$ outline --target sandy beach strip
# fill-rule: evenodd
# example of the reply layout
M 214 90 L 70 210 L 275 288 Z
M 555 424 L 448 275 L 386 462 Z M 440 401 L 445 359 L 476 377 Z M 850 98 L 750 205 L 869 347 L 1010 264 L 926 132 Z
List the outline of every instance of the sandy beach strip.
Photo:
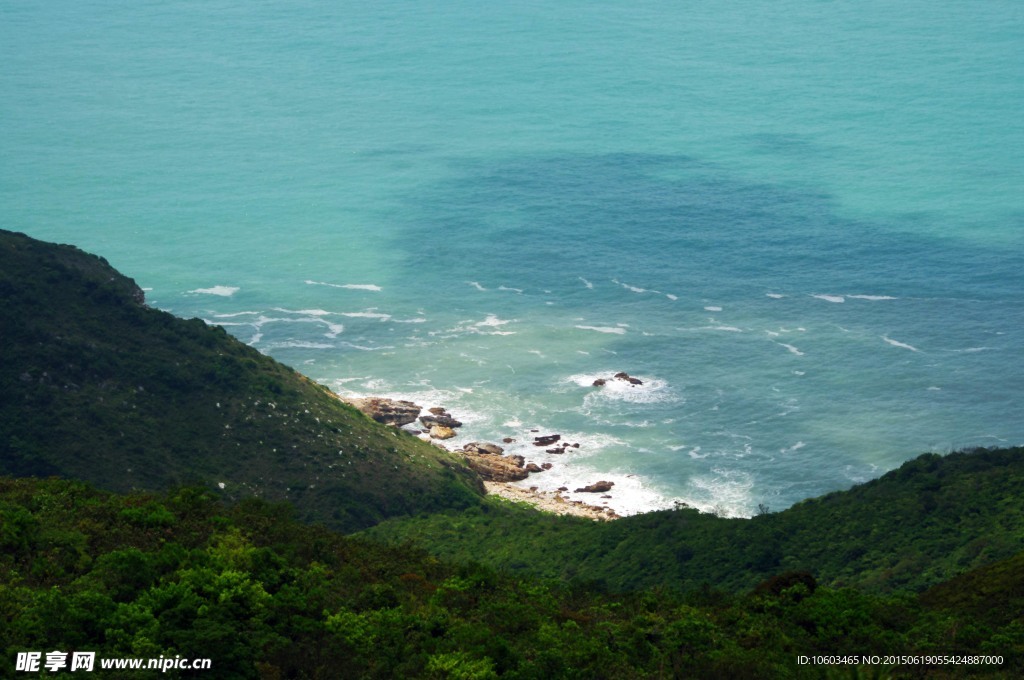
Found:
M 503 482 L 484 482 L 487 493 L 517 502 L 529 504 L 542 511 L 562 515 L 570 515 L 582 517 L 598 521 L 609 521 L 620 517 L 610 508 L 588 505 L 580 501 L 567 500 L 558 492 L 534 491 Z

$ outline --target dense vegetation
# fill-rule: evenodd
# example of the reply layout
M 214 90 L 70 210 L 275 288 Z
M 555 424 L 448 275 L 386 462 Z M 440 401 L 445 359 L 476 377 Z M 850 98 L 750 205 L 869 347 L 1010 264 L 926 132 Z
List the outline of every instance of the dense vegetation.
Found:
M 0 523 L 0 675 L 20 651 L 93 650 L 101 657 L 209 657 L 213 672 L 167 672 L 164 677 L 271 678 L 378 678 L 959 677 L 976 674 L 1013 678 L 1024 653 L 1024 449 L 983 450 L 921 457 L 872 482 L 747 520 L 719 518 L 683 508 L 603 523 L 548 515 L 482 495 L 480 480 L 452 455 L 370 420 L 299 374 L 198 320 L 185 321 L 146 306 L 139 288 L 96 256 L 0 230 L 0 475 Z M 878 663 L 851 668 L 798 665 L 797 657 L 818 655 L 918 655 L 918 661 Z M 944 666 L 920 661 L 933 654 L 1002 655 L 1002 665 Z
M 0 475 L 56 475 L 87 480 L 111 490 L 163 489 L 175 484 L 200 484 L 219 489 L 229 498 L 254 496 L 294 502 L 301 516 L 347 531 L 368 526 L 388 516 L 477 504 L 482 490 L 478 479 L 454 457 L 403 432 L 381 427 L 306 378 L 201 320 L 183 320 L 144 305 L 142 290 L 99 258 L 69 246 L 46 244 L 20 234 L 0 231 L 0 328 L 4 346 L 0 358 Z
M 751 593 L 730 594 L 705 587 L 687 595 L 664 589 L 613 596 L 584 583 L 545 582 L 513 576 L 479 565 L 451 566 L 412 548 L 389 548 L 294 522 L 286 507 L 250 500 L 227 507 L 205 490 L 184 488 L 166 494 L 121 496 L 94 490 L 81 482 L 0 479 L 0 651 L 8 661 L 22 650 L 93 650 L 101 657 L 211 658 L 213 669 L 193 677 L 242 678 L 334 678 L 377 677 L 488 678 L 851 677 L 851 669 L 798 665 L 798 655 L 906 655 L 1001 654 L 1003 665 L 942 667 L 923 663 L 863 665 L 859 671 L 894 677 L 989 675 L 1009 677 L 1024 660 L 1024 632 L 1019 609 L 994 618 L 988 612 L 1012 583 L 1020 584 L 1022 557 L 971 576 L 971 608 L 963 609 L 937 589 L 930 599 L 905 594 L 881 595 L 818 587 L 808 574 L 788 574 L 764 583 Z M 124 671 L 124 677 L 141 677 L 138 671 Z
M 508 506 L 487 513 L 477 509 L 386 522 L 367 531 L 369 536 L 394 542 L 412 541 L 448 559 L 478 559 L 496 567 L 551 577 L 600 579 L 614 591 L 657 586 L 695 588 L 706 582 L 733 589 L 747 588 L 778 571 L 810 570 L 821 583 L 883 591 L 902 589 L 921 590 L 969 570 L 1024 551 L 1024 448 L 963 451 L 945 456 L 926 454 L 881 477 L 848 490 L 805 501 L 788 509 L 747 519 L 725 519 L 684 508 L 646 514 L 605 523 L 550 517 Z

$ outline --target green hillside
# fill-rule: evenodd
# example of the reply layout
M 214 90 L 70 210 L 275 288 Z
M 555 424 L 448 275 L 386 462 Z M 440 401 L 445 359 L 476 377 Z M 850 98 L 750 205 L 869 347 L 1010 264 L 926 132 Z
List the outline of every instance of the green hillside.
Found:
M 411 548 L 388 548 L 294 522 L 287 508 L 252 500 L 227 506 L 202 489 L 181 489 L 170 493 L 121 496 L 93 490 L 83 483 L 59 480 L 0 480 L 0 675 L 10 670 L 19 651 L 96 651 L 96 676 L 106 678 L 458 678 L 491 679 L 624 678 L 908 678 L 1013 677 L 1024 661 L 1024 629 L 1019 609 L 990 621 L 981 610 L 951 611 L 909 595 L 881 595 L 818 586 L 805 574 L 781 575 L 750 593 L 730 594 L 706 588 L 687 595 L 661 589 L 614 596 L 583 586 L 513 576 L 478 565 L 452 566 Z M 100 671 L 101 661 L 116 658 L 210 660 L 210 669 L 201 671 Z M 799 664 L 798 657 L 846 658 L 840 665 Z M 972 663 L 936 662 L 969 654 Z M 865 663 L 860 655 L 879 654 L 879 659 Z
M 139 286 L 110 267 L 106 261 L 72 247 L 44 243 L 19 234 L 0 230 L 0 475 L 54 475 L 85 480 L 110 490 L 163 489 L 183 483 L 204 485 L 234 499 L 252 496 L 294 502 L 300 517 L 348 531 L 369 526 L 385 517 L 476 505 L 483 491 L 478 478 L 453 457 L 405 433 L 379 425 L 335 398 L 325 389 L 199 319 L 185 320 L 145 306 Z
M 506 504 L 385 523 L 367 531 L 367 535 L 392 542 L 413 541 L 445 558 L 481 560 L 495 567 L 552 577 L 596 580 L 617 591 L 656 586 L 691 589 L 707 583 L 736 590 L 748 588 L 778 571 L 811 571 L 819 582 L 835 586 L 854 586 L 878 591 L 919 590 L 1024 550 L 1024 448 L 923 455 L 874 481 L 798 504 L 782 512 L 760 515 L 750 519 L 724 519 L 685 508 L 639 515 L 604 524 L 542 515 Z
M 724 519 L 684 507 L 602 523 L 543 513 L 484 495 L 480 480 L 453 455 L 371 420 L 317 384 L 200 320 L 183 320 L 146 306 L 141 289 L 97 256 L 0 230 L 0 655 L 0 676 L 23 650 L 95 650 L 101 658 L 210 658 L 213 672 L 170 670 L 159 677 L 278 678 L 630 678 L 1013 677 L 1024 662 L 1024 448 L 925 454 L 876 480 L 749 519 Z M 799 656 L 890 655 L 890 660 L 831 667 L 796 664 Z M 948 655 L 996 655 L 1001 661 L 946 665 Z M 102 677 L 157 677 L 136 671 L 107 671 Z

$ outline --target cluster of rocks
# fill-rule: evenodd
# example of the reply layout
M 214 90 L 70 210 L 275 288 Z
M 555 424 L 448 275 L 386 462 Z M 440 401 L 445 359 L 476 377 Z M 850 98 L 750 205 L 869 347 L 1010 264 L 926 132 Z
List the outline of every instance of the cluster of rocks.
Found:
M 575 489 L 575 492 L 597 493 L 605 493 L 611 490 L 614 485 L 614 482 L 604 481 L 599 481 L 595 483 L 581 488 Z
M 534 438 L 533 446 L 542 447 L 556 445 L 552 448 L 545 449 L 545 453 L 556 454 L 562 454 L 569 448 L 579 448 L 579 443 L 574 443 L 570 444 L 566 441 L 562 441 L 560 434 L 546 435 Z
M 414 423 L 418 420 L 426 429 L 419 432 L 427 432 L 432 439 L 449 439 L 456 436 L 455 429 L 462 426 L 462 422 L 455 419 L 444 408 L 436 407 L 429 409 L 430 415 L 420 416 L 423 408 L 410 401 L 375 397 L 367 398 L 341 398 L 345 402 L 350 404 L 376 421 L 390 426 L 401 427 Z
M 420 423 L 424 426 L 431 439 L 443 440 L 453 438 L 456 434 L 455 430 L 462 426 L 462 422 L 455 419 L 443 408 L 438 407 L 434 407 L 428 410 L 432 415 L 423 416 L 419 418 Z
M 390 426 L 399 427 L 415 422 L 422 408 L 410 401 L 373 397 L 367 398 L 341 398 L 341 400 L 353 406 L 376 421 Z
M 477 472 L 485 481 L 504 482 L 518 481 L 527 478 L 529 474 L 542 472 L 552 468 L 552 463 L 537 464 L 532 462 L 527 463 L 522 455 L 503 456 L 504 449 L 496 444 L 476 442 L 471 442 L 464 445 L 457 453 L 463 456 L 470 468 Z
M 455 430 L 463 425 L 443 408 L 437 407 L 428 409 L 430 415 L 419 416 L 423 408 L 409 401 L 374 397 L 364 398 L 342 398 L 348 403 L 378 422 L 395 427 L 403 427 L 419 421 L 426 429 L 413 432 L 428 434 L 431 439 L 442 440 L 456 436 Z M 488 482 L 508 483 L 525 479 L 531 474 L 543 472 L 552 468 L 552 463 L 537 464 L 533 462 L 527 463 L 522 455 L 505 456 L 503 447 L 496 444 L 484 442 L 469 442 L 455 452 L 464 458 L 468 466 Z M 561 454 L 570 448 L 578 449 L 581 445 L 563 440 L 560 434 L 534 436 L 533 445 L 537 447 L 546 447 L 545 452 L 551 454 Z M 575 492 L 604 493 L 611 490 L 614 482 L 601 481 L 576 489 Z M 635 384 L 642 384 L 639 380 L 620 372 L 614 378 Z M 507 444 L 516 442 L 513 438 L 505 438 L 502 442 Z M 567 487 L 560 487 L 559 492 L 569 491 Z
M 616 380 L 628 383 L 632 386 L 638 386 L 643 384 L 641 379 L 631 376 L 625 372 L 618 372 L 611 379 L 601 378 L 596 379 L 592 384 L 595 387 L 600 387 L 606 385 L 611 380 Z

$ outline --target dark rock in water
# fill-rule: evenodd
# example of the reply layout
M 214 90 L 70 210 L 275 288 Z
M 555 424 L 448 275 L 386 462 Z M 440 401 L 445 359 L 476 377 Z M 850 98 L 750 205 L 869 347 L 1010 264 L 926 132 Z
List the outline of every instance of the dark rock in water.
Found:
M 514 443 L 516 440 L 513 438 L 509 437 L 505 437 L 502 441 L 507 444 Z
M 373 397 L 365 398 L 346 399 L 347 402 L 376 421 L 384 424 L 399 427 L 415 422 L 421 410 L 420 406 L 408 401 Z
M 528 472 L 533 473 L 538 473 L 544 471 L 544 469 L 536 464 L 531 462 L 531 463 L 527 464 L 525 468 Z
M 633 385 L 641 385 L 643 384 L 641 380 L 637 378 L 631 376 L 627 373 L 623 372 L 618 372 L 620 373 L 615 374 L 614 378 L 628 382 Z
M 607 382 L 605 378 L 600 378 L 593 381 L 592 386 L 597 387 L 604 386 Z
M 609 492 L 614 485 L 614 482 L 600 481 L 593 484 L 581 488 L 577 488 L 574 492 L 601 493 Z
M 580 448 L 580 444 L 578 443 L 574 443 L 570 446 L 573 448 L 577 448 L 576 449 Z
M 540 467 L 544 470 L 549 470 L 554 466 L 550 463 L 543 463 Z
M 562 492 L 568 491 L 568 487 L 562 486 L 557 489 L 557 491 Z
M 564 447 L 562 448 L 558 448 L 546 449 L 545 452 L 551 454 L 563 454 L 565 450 Z
M 520 455 L 514 455 L 507 458 L 512 464 L 519 468 L 523 468 L 525 464 L 525 458 Z
M 438 416 L 442 415 L 446 415 L 447 413 L 446 409 L 442 407 L 433 407 L 427 410 L 432 414 Z
M 422 424 L 428 427 L 439 426 L 455 429 L 462 426 L 462 422 L 455 419 L 448 415 L 432 415 L 430 416 L 423 416 L 419 419 Z
M 505 450 L 501 447 L 491 443 L 469 442 L 463 447 L 465 451 L 480 454 L 501 455 Z
M 554 434 L 550 435 L 535 437 L 533 442 L 535 446 L 547 446 L 553 444 L 561 439 L 561 434 Z

